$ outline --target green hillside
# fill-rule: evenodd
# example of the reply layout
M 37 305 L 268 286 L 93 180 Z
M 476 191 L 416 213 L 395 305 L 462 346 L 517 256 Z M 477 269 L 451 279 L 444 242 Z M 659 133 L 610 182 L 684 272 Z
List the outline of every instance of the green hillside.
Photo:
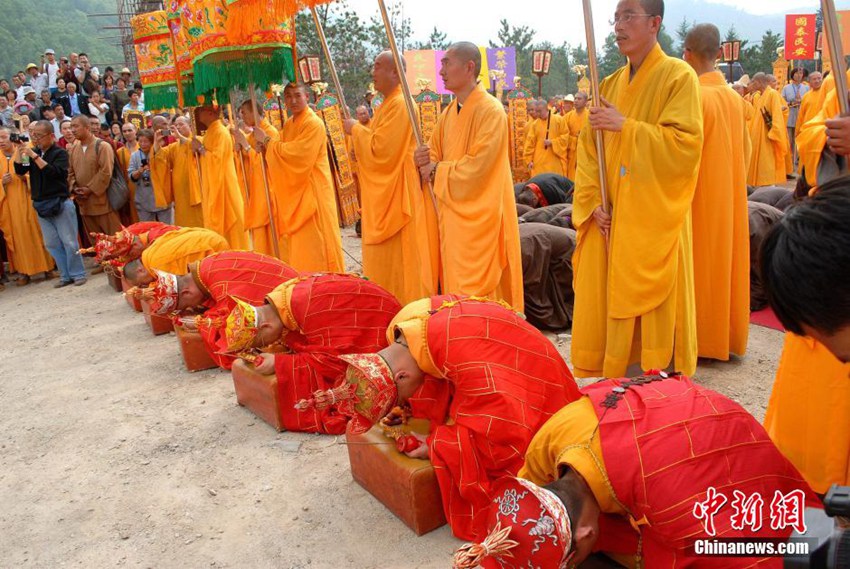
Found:
M 92 62 L 99 65 L 102 72 L 105 64 L 123 61 L 123 55 L 118 40 L 105 40 L 95 39 L 101 36 L 118 36 L 119 30 L 99 30 L 100 25 L 117 25 L 117 18 L 87 18 L 85 14 L 100 13 L 115 13 L 117 9 L 115 0 L 52 0 L 45 2 L 35 2 L 31 0 L 0 0 L 0 52 L 3 56 L 0 60 L 0 77 L 7 78 L 17 70 L 23 70 L 26 64 L 30 62 L 38 64 L 41 54 L 48 48 L 53 48 L 58 56 L 81 51 L 88 53 Z

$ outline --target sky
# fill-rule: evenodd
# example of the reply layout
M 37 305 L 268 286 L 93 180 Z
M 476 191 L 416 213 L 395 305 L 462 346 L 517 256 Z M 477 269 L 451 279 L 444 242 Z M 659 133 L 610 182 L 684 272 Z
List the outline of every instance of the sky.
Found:
M 549 41 L 557 45 L 565 41 L 573 45 L 584 44 L 584 29 L 580 0 L 531 0 L 531 2 L 499 0 L 453 0 L 450 14 L 435 9 L 446 0 L 402 0 L 404 16 L 412 20 L 414 40 L 425 40 L 435 25 L 447 34 L 450 40 L 468 40 L 484 46 L 488 40 L 495 39 L 500 19 L 507 18 L 512 25 L 528 25 L 538 32 L 534 41 Z M 819 0 L 711 0 L 711 2 L 732 6 L 757 15 L 783 13 L 793 10 L 815 11 L 820 4 Z M 611 30 L 607 22 L 613 15 L 618 0 L 593 0 L 592 6 L 597 45 L 601 43 Z M 367 20 L 373 15 L 377 15 L 377 0 L 348 0 L 349 6 Z M 835 3 L 840 10 L 850 8 L 850 0 L 840 0 Z M 389 6 L 393 0 L 386 0 Z

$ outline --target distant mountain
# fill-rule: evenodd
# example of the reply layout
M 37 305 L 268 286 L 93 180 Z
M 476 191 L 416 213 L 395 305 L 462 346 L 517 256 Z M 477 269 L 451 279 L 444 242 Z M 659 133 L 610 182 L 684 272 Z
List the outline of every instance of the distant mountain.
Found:
M 100 66 L 101 73 L 108 63 L 117 68 L 122 66 L 123 56 L 119 39 L 98 39 L 104 36 L 118 36 L 119 30 L 100 30 L 101 25 L 117 26 L 117 17 L 88 18 L 86 14 L 105 13 L 116 14 L 117 8 L 116 0 L 51 0 L 47 2 L 35 2 L 31 0 L 0 0 L 0 53 L 4 54 L 0 62 L 0 77 L 7 78 L 17 70 L 23 70 L 27 63 L 39 64 L 41 56 L 46 48 L 55 49 L 57 57 L 74 52 L 86 52 L 92 62 Z
M 665 0 L 665 26 L 669 33 L 673 34 L 684 18 L 690 22 L 711 23 L 719 27 L 722 37 L 733 24 L 740 38 L 748 40 L 752 43 L 759 42 L 765 31 L 769 30 L 784 35 L 785 13 L 766 15 L 754 15 L 731 6 L 693 0 Z M 800 8 L 786 13 L 800 13 L 815 12 L 812 8 Z

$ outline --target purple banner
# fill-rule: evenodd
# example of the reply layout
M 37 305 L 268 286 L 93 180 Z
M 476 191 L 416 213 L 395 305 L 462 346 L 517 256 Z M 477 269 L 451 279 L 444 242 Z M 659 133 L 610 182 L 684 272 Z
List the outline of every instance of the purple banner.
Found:
M 508 91 L 514 89 L 514 77 L 517 75 L 516 70 L 516 56 L 515 47 L 503 47 L 499 48 L 487 48 L 487 60 L 490 73 L 496 70 L 504 71 L 504 76 L 499 81 L 504 91 Z M 495 88 L 495 81 L 493 85 Z
M 436 84 L 436 92 L 441 95 L 447 95 L 452 93 L 447 90 L 440 74 L 440 71 L 442 67 L 441 61 L 445 53 L 445 50 L 434 50 L 435 63 L 436 77 L 435 86 Z

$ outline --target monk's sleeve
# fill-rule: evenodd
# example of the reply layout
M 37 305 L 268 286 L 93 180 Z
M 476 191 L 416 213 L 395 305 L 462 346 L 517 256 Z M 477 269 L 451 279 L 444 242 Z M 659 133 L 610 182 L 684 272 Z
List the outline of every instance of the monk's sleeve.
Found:
M 562 159 L 566 159 L 569 152 L 571 135 L 570 135 L 567 117 L 562 117 L 555 115 L 552 121 L 552 129 L 550 133 L 550 139 L 552 143 L 553 152 Z
M 782 142 L 785 137 L 785 121 L 783 120 L 782 101 L 779 97 L 772 97 L 771 99 L 769 111 L 772 117 L 772 125 L 768 133 L 768 137 L 771 141 L 778 142 Z
M 523 150 L 523 154 L 526 164 L 533 162 L 534 151 L 537 143 L 536 128 L 536 122 L 528 123 Z
M 274 160 L 285 167 L 287 174 L 287 189 L 302 191 L 306 188 L 296 188 L 295 185 L 307 180 L 314 166 L 313 160 L 304 158 L 317 156 L 326 144 L 326 135 L 322 121 L 309 121 L 297 139 L 289 141 L 278 140 L 270 142 L 267 147 L 267 157 Z
M 97 157 L 98 172 L 89 182 L 88 187 L 95 195 L 103 195 L 108 189 L 115 164 L 115 154 L 108 143 L 103 142 L 97 145 Z
M 500 108 L 497 112 L 487 112 L 482 114 L 474 128 L 475 132 L 472 136 L 466 154 L 457 160 L 440 160 L 435 179 L 434 192 L 441 201 L 448 206 L 462 206 L 464 201 L 476 197 L 481 193 L 480 180 L 491 178 L 491 170 L 501 161 L 507 162 L 507 118 Z
M 602 205 L 599 178 L 599 172 L 595 142 L 595 131 L 589 127 L 582 130 L 577 139 L 577 163 L 573 201 L 572 223 L 577 230 L 589 220 L 594 210 Z
M 150 166 L 151 178 L 157 208 L 164 208 L 174 201 L 174 193 L 172 184 L 171 167 L 171 163 L 170 156 L 179 143 L 175 143 L 158 150 L 152 150 L 152 157 Z

